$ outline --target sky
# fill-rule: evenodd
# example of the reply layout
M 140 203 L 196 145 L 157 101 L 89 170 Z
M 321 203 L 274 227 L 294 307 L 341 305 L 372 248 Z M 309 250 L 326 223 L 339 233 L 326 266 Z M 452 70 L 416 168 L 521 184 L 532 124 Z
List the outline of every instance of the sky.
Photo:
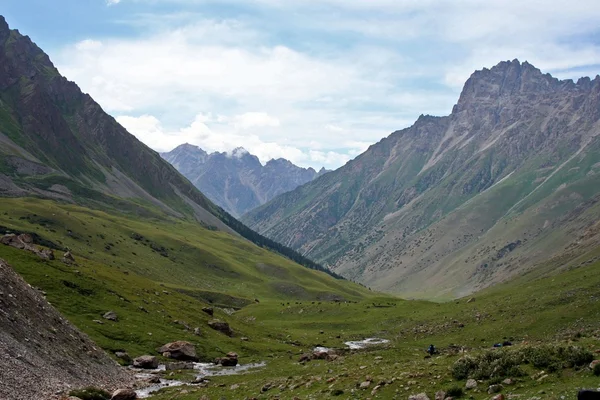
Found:
M 210 152 L 244 147 L 263 162 L 282 157 L 302 166 L 337 168 L 394 131 L 410 126 L 421 114 L 448 115 L 457 100 L 463 85 L 473 71 L 517 58 L 565 80 L 600 74 L 600 8 L 595 0 L 554 1 L 550 0 L 84 0 L 1 0 L 0 11 L 11 26 L 30 36 L 50 57 L 62 74 L 75 82 L 132 133 L 156 151 L 168 151 L 183 143 L 195 144 Z

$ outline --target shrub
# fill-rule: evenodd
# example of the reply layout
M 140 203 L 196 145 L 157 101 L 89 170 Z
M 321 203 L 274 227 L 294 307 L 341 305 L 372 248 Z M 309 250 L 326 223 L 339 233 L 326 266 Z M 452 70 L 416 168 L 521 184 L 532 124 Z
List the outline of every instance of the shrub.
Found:
M 468 378 L 473 371 L 477 368 L 478 364 L 476 360 L 471 357 L 467 356 L 463 357 L 456 361 L 452 368 L 452 374 L 455 379 L 460 380 L 464 380 Z
M 101 389 L 90 387 L 86 388 L 69 391 L 69 396 L 73 396 L 78 398 L 82 400 L 110 400 L 111 394 Z
M 462 387 L 458 386 L 454 386 L 446 390 L 447 397 L 458 398 L 462 397 L 464 393 Z
M 593 369 L 593 374 L 596 376 L 600 376 L 600 363 L 599 363 L 595 365 Z
M 529 347 L 518 349 L 488 351 L 476 357 L 464 357 L 456 361 L 452 368 L 452 374 L 455 379 L 462 380 L 469 378 L 480 380 L 494 379 L 494 382 L 506 377 L 517 377 L 525 376 L 519 365 L 530 364 L 539 369 L 545 369 L 549 372 L 557 372 L 564 368 L 580 367 L 587 364 L 593 360 L 593 354 L 581 347 L 571 346 L 566 347 L 545 345 L 546 346 Z

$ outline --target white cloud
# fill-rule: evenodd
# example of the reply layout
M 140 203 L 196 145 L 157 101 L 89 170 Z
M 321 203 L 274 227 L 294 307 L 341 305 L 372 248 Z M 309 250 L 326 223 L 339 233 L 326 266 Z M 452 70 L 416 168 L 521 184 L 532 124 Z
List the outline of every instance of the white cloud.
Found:
M 284 145 L 273 142 L 265 142 L 258 135 L 246 133 L 248 127 L 240 127 L 236 126 L 237 115 L 231 118 L 221 119 L 215 118 L 211 115 L 199 114 L 189 126 L 175 131 L 166 130 L 155 116 L 143 115 L 139 117 L 125 116 L 119 116 L 116 120 L 139 139 L 158 151 L 164 152 L 169 151 L 178 145 L 184 143 L 189 143 L 197 145 L 208 152 L 226 152 L 231 155 L 235 149 L 242 146 L 251 153 L 257 156 L 263 164 L 272 159 L 285 158 L 298 165 L 316 165 L 334 168 L 345 163 L 359 153 L 355 149 L 364 147 L 365 143 L 348 143 L 343 146 L 349 149 L 345 152 L 325 151 L 305 149 L 292 145 Z
M 106 0 L 107 5 L 109 6 L 118 4 L 122 1 L 120 0 Z
M 165 151 L 187 140 L 211 151 L 228 151 L 242 145 L 264 161 L 281 156 L 305 166 L 338 166 L 395 130 L 408 126 L 421 114 L 448 114 L 464 83 L 473 71 L 518 57 L 562 78 L 577 78 L 580 70 L 593 73 L 600 61 L 597 23 L 600 13 L 595 0 L 579 0 L 569 3 L 511 0 L 403 0 L 135 0 L 130 4 L 144 9 L 145 14 L 130 14 L 123 22 L 140 31 L 137 36 L 91 38 L 64 48 L 55 58 L 60 69 L 151 147 Z M 145 12 L 161 1 L 177 4 L 178 13 L 170 14 Z M 229 6 L 226 19 L 212 10 Z
M 280 121 L 264 112 L 248 112 L 243 114 L 235 116 L 234 121 L 235 126 L 244 129 L 244 128 L 263 127 L 276 127 L 280 126 Z

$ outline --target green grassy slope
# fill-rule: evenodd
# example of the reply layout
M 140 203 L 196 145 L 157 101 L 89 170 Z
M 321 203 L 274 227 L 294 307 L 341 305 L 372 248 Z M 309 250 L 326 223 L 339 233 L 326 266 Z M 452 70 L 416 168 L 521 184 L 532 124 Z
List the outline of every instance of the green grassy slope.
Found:
M 510 354 L 532 354 L 529 363 L 523 363 L 511 373 L 502 366 L 492 378 L 480 379 L 478 389 L 464 393 L 466 398 L 489 399 L 488 386 L 512 377 L 514 384 L 504 385 L 503 394 L 526 398 L 575 399 L 578 388 L 600 388 L 600 379 L 587 368 L 589 358 L 600 358 L 600 262 L 543 278 L 528 275 L 476 294 L 475 300 L 467 303 L 467 298 L 445 303 L 394 300 L 389 298 L 374 298 L 355 304 L 310 303 L 283 305 L 272 302 L 252 305 L 237 313 L 237 318 L 254 321 L 257 328 L 280 332 L 280 340 L 294 340 L 298 345 L 292 355 L 284 353 L 267 358 L 267 369 L 242 376 L 212 378 L 207 388 L 166 389 L 157 399 L 195 399 L 204 395 L 210 398 L 241 398 L 254 396 L 258 399 L 331 398 L 357 398 L 406 399 L 409 395 L 426 392 L 431 399 L 437 391 L 456 387 L 465 388 L 465 380 L 453 376 L 453 366 L 462 356 L 510 359 Z M 390 344 L 356 352 L 338 351 L 342 358 L 335 361 L 312 361 L 304 365 L 297 362 L 299 355 L 318 344 L 341 349 L 344 341 L 367 337 L 389 338 Z M 549 353 L 546 346 L 570 349 L 572 345 L 580 348 L 586 362 L 581 366 L 572 366 L 566 357 L 548 368 L 543 366 Z M 426 358 L 425 350 L 433 342 L 441 352 L 432 358 Z M 492 344 L 510 340 L 515 346 L 493 350 Z M 367 390 L 359 389 L 358 384 L 370 378 L 374 381 Z M 274 388 L 262 394 L 262 387 L 271 383 Z M 372 389 L 381 382 L 387 382 L 373 394 Z
M 205 229 L 195 223 L 172 218 L 135 218 L 121 214 L 107 214 L 101 211 L 36 199 L 3 199 L 0 203 L 0 225 L 3 231 L 35 233 L 59 248 L 70 248 L 78 265 L 68 266 L 61 262 L 62 251 L 56 251 L 57 261 L 41 261 L 36 255 L 4 245 L 0 246 L 0 257 L 5 259 L 31 284 L 47 292 L 49 300 L 77 326 L 89 334 L 99 345 L 108 350 L 123 348 L 135 355 L 148 352 L 169 341 L 188 339 L 198 344 L 204 357 L 212 358 L 227 348 L 242 350 L 241 336 L 260 337 L 260 342 L 251 342 L 247 355 L 271 347 L 268 333 L 231 321 L 236 335 L 233 340 L 211 330 L 207 325 L 208 317 L 200 309 L 209 304 L 226 309 L 236 309 L 258 301 L 274 300 L 279 301 L 302 300 L 306 301 L 357 300 L 369 294 L 364 288 L 346 281 L 339 281 L 322 272 L 307 269 L 245 240 L 222 232 Z M 114 310 L 121 319 L 117 323 L 102 320 L 101 314 Z M 223 311 L 216 311 L 220 319 L 230 319 Z M 195 326 L 202 330 L 200 338 L 193 335 Z M 190 330 L 173 321 L 184 321 Z M 100 325 L 93 320 L 106 322 Z

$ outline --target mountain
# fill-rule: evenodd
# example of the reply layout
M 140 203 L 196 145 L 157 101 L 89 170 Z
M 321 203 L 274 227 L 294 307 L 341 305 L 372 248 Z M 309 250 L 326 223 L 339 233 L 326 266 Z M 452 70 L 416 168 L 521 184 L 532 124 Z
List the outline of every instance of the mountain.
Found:
M 527 63 L 516 60 L 500 63 L 492 68 L 475 72 L 468 80 L 451 114 L 444 117 L 422 116 L 410 127 L 393 133 L 341 168 L 279 197 L 249 213 L 242 220 L 251 227 L 323 263 L 342 275 L 362 282 L 374 288 L 416 297 L 448 298 L 465 295 L 531 269 L 539 262 L 568 253 L 579 246 L 581 237 L 588 243 L 598 243 L 597 232 L 593 227 L 600 215 L 600 79 L 558 80 Z
M 82 93 L 76 84 L 61 76 L 46 54 L 27 37 L 14 30 L 10 30 L 4 18 L 0 16 L 0 152 L 0 197 L 20 197 L 29 196 L 46 198 L 108 211 L 157 218 L 171 217 L 197 220 L 206 228 L 240 235 L 259 245 L 276 251 L 310 268 L 324 270 L 322 267 L 271 240 L 258 235 L 208 199 L 172 166 L 128 132 L 101 108 L 89 95 Z
M 282 158 L 270 160 L 263 166 L 257 157 L 242 148 L 238 148 L 230 153 L 224 153 L 216 152 L 209 154 L 200 148 L 189 144 L 184 144 L 167 153 L 161 153 L 162 157 L 170 163 L 187 178 L 211 200 L 234 216 L 238 217 L 272 199 L 278 195 L 292 190 L 299 186 L 309 182 L 328 171 L 323 169 L 318 173 L 312 168 L 301 168 Z

